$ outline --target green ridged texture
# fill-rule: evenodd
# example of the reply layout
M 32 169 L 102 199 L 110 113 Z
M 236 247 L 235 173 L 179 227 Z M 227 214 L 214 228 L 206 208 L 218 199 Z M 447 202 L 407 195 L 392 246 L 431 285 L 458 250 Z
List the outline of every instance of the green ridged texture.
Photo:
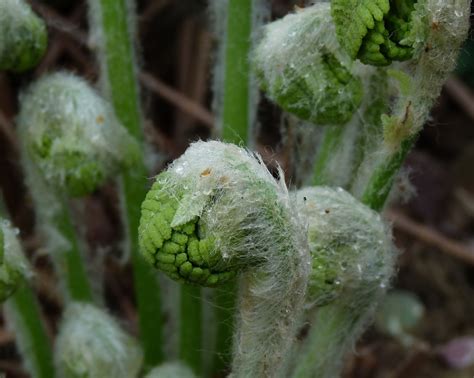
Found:
M 44 21 L 35 14 L 27 3 L 22 0 L 2 0 L 2 4 L 0 4 L 0 70 L 7 70 L 17 72 L 22 72 L 32 68 L 37 65 L 45 53 L 47 46 L 47 31 Z
M 220 255 L 215 253 L 213 238 L 203 236 L 203 231 L 199 222 L 199 217 L 195 217 L 185 224 L 173 227 L 172 222 L 178 208 L 179 203 L 185 194 L 184 190 L 180 193 L 171 193 L 165 189 L 166 181 L 170 173 L 164 172 L 157 177 L 156 181 L 148 193 L 142 205 L 142 216 L 139 229 L 140 250 L 147 260 L 170 277 L 179 282 L 188 283 L 211 287 L 217 286 L 233 278 L 236 273 L 223 267 Z
M 349 121 L 361 102 L 363 94 L 362 84 L 359 78 L 352 75 L 336 58 L 333 54 L 328 52 L 322 55 L 321 65 L 314 65 L 312 70 L 305 72 L 299 72 L 293 68 L 289 67 L 283 76 L 276 80 L 270 90 L 278 104 L 285 110 L 304 120 L 310 121 L 316 124 L 341 124 Z M 306 107 L 301 105 L 301 98 L 311 98 Z M 317 106 L 321 101 L 324 96 L 324 106 Z M 324 81 L 319 80 L 322 74 Z
M 411 59 L 413 54 L 413 49 L 409 41 L 411 16 L 416 0 L 334 0 L 331 4 L 332 15 L 336 28 L 337 37 L 341 45 L 350 55 L 353 59 L 358 58 L 362 63 L 377 66 L 386 66 L 395 61 L 403 61 Z

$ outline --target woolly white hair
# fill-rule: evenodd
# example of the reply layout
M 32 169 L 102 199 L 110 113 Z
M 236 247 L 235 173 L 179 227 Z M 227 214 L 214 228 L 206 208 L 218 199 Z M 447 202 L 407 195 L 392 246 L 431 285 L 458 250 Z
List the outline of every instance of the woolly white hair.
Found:
M 113 318 L 104 311 L 90 304 L 75 302 L 69 304 L 64 314 L 55 346 L 55 364 L 60 377 L 121 378 L 136 377 L 140 370 L 143 358 L 143 354 L 136 340 L 124 332 Z
M 73 195 L 82 195 L 94 189 L 123 166 L 128 166 L 136 162 L 138 157 L 138 145 L 118 121 L 110 105 L 95 92 L 86 81 L 74 75 L 62 72 L 47 75 L 31 85 L 21 96 L 21 110 L 18 121 L 24 147 L 49 184 L 62 190 L 70 189 Z
M 2 0 L 0 3 L 0 70 L 9 70 L 21 72 L 31 68 L 38 63 L 46 50 L 47 46 L 47 32 L 45 23 L 32 10 L 29 4 L 23 0 Z

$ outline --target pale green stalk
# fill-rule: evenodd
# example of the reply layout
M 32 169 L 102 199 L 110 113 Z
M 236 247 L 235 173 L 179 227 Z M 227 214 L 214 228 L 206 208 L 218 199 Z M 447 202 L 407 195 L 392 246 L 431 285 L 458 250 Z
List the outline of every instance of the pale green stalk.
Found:
M 357 314 L 352 312 L 347 306 L 336 303 L 318 309 L 312 321 L 312 327 L 319 327 L 317 331 L 310 331 L 308 338 L 305 342 L 303 350 L 299 353 L 295 363 L 296 369 L 292 376 L 294 378 L 305 378 L 309 377 L 318 378 L 332 378 L 339 376 L 344 355 L 351 346 L 357 335 L 357 326 L 359 320 Z
M 340 146 L 343 142 L 344 131 L 347 125 L 339 125 L 335 126 L 327 126 L 323 133 L 323 136 L 316 159 L 314 167 L 313 185 L 334 185 L 333 178 L 329 169 L 331 160 L 334 156 Z
M 134 44 L 134 26 L 135 9 L 133 0 L 89 0 L 91 29 L 101 65 L 101 79 L 105 93 L 112 103 L 118 118 L 132 136 L 143 144 L 143 137 L 141 113 L 136 71 Z M 145 354 L 145 363 L 147 368 L 157 364 L 162 360 L 162 323 L 160 291 L 156 275 L 140 255 L 138 249 L 138 228 L 140 216 L 140 204 L 146 195 L 148 175 L 142 158 L 139 164 L 121 176 L 121 198 L 124 211 L 123 219 L 128 243 L 127 248 L 131 250 L 136 300 L 138 305 L 140 334 Z
M 249 122 L 249 93 L 250 89 L 249 82 L 250 72 L 249 55 L 251 44 L 253 0 L 228 0 L 227 11 L 227 26 L 225 43 L 224 80 L 223 106 L 222 117 L 222 140 L 237 144 L 248 144 L 250 127 Z
M 25 368 L 33 377 L 42 378 L 49 378 L 54 376 L 53 359 L 51 349 L 51 342 L 46 332 L 40 308 L 34 293 L 31 287 L 24 283 L 4 304 L 6 316 L 12 327 L 15 334 L 16 343 L 22 356 Z M 0 216 L 5 217 L 6 213 L 4 208 L 2 199 L 0 197 Z
M 33 291 L 30 287 L 25 285 L 19 288 L 12 297 L 5 302 L 4 307 L 8 321 L 12 321 L 12 325 L 15 335 L 15 339 L 18 349 L 22 356 L 25 368 L 34 378 L 50 378 L 54 376 L 53 360 L 51 348 L 51 342 L 46 332 L 42 315 L 37 300 Z
M 324 185 L 345 187 L 350 186 L 354 179 L 358 169 L 364 158 L 370 156 L 383 141 L 383 129 L 380 124 L 382 114 L 388 111 L 389 93 L 388 79 L 386 71 L 382 69 L 375 69 L 371 67 L 358 65 L 356 69 L 365 85 L 364 96 L 360 107 L 349 122 L 343 125 L 327 126 L 324 132 L 315 163 L 313 181 L 313 185 Z
M 67 199 L 64 194 L 57 191 L 45 182 L 38 168 L 28 155 L 27 148 L 23 147 L 22 160 L 26 183 L 31 192 L 37 215 L 37 227 L 46 239 L 47 247 L 63 290 L 67 300 L 72 301 L 78 301 L 93 302 L 93 295 L 80 247 L 80 243 L 72 219 Z
M 201 287 L 182 284 L 181 289 L 181 300 L 180 304 L 181 316 L 181 322 L 185 321 L 184 327 L 182 323 L 180 328 L 179 359 L 186 362 L 186 365 L 191 367 L 193 371 L 197 376 L 201 376 L 203 367 L 202 334 L 202 291 Z
M 256 0 L 226 0 L 226 16 L 225 38 L 221 42 L 224 48 L 222 65 L 223 73 L 223 90 L 222 108 L 217 110 L 221 115 L 219 122 L 221 137 L 223 141 L 237 144 L 248 145 L 251 132 L 250 85 L 250 69 L 249 56 L 251 45 L 253 10 Z M 216 301 L 217 335 L 214 365 L 212 369 L 214 373 L 224 370 L 230 361 L 232 338 L 234 323 L 234 311 L 236 303 L 236 281 L 216 289 Z

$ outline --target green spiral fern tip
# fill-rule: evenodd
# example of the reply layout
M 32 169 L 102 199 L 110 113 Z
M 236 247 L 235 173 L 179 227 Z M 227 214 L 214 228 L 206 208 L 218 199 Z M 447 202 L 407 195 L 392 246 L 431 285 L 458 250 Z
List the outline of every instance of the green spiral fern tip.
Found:
M 253 63 L 261 87 L 269 97 L 285 110 L 304 120 L 321 125 L 343 124 L 349 121 L 361 102 L 363 94 L 362 82 L 356 73 L 352 72 L 352 63 L 347 55 L 340 49 L 334 33 L 334 26 L 331 20 L 329 4 L 321 3 L 298 11 L 266 26 L 261 40 L 253 53 Z
M 195 143 L 163 173 L 158 176 L 155 183 L 143 202 L 139 233 L 140 250 L 146 259 L 173 279 L 186 283 L 213 287 L 225 282 L 236 275 L 240 277 L 239 300 L 246 305 L 239 306 L 234 342 L 233 377 L 274 376 L 283 369 L 298 321 L 298 314 L 303 308 L 310 263 L 305 234 L 285 185 L 282 171 L 279 180 L 275 179 L 267 169 L 260 158 L 235 145 L 212 141 Z M 260 348 L 263 342 L 268 342 L 267 349 Z
M 353 59 L 359 58 L 362 63 L 378 66 L 386 66 L 395 61 L 405 61 L 411 59 L 414 52 L 410 37 L 411 29 L 412 13 L 415 9 L 416 0 L 334 0 L 331 5 L 337 36 L 341 45 Z
M 182 224 L 176 224 L 172 221 L 176 215 L 180 203 L 186 195 L 186 191 L 184 187 L 179 188 L 178 191 L 168 191 L 166 186 L 171 178 L 170 172 L 164 172 L 158 176 L 142 205 L 142 215 L 139 232 L 140 238 L 140 248 L 145 257 L 157 268 L 164 272 L 173 279 L 180 282 L 185 282 L 207 286 L 215 286 L 227 281 L 235 276 L 235 272 L 225 268 L 221 257 L 215 250 L 215 244 L 212 237 L 206 237 L 198 216 Z M 213 199 L 209 198 L 209 205 Z
M 17 238 L 17 231 L 11 226 L 9 222 L 0 218 L 0 303 L 4 301 L 12 295 L 22 283 L 31 277 L 31 271 L 30 267 Z
M 139 156 L 138 145 L 117 120 L 110 106 L 83 80 L 73 75 L 65 73 L 55 73 L 45 77 L 30 86 L 21 98 L 22 105 L 19 122 L 24 145 L 32 160 L 37 166 L 48 183 L 74 197 L 85 195 L 92 192 L 106 180 L 123 167 L 129 167 L 135 163 Z
M 5 70 L 17 72 L 22 72 L 31 68 L 38 64 L 45 52 L 47 47 L 47 31 L 44 21 L 37 16 L 26 2 L 22 0 L 2 0 L 0 4 L 0 70 Z

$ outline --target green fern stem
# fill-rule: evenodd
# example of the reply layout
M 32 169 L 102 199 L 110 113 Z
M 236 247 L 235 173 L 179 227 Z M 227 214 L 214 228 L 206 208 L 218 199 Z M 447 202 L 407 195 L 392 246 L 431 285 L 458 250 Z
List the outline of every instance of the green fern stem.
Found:
M 54 376 L 53 359 L 51 348 L 51 343 L 46 332 L 39 305 L 32 288 L 23 283 L 5 303 L 4 306 L 8 320 L 12 322 L 14 331 L 16 335 L 16 342 L 24 360 L 25 367 L 31 375 L 40 378 L 48 378 Z M 6 212 L 2 198 L 0 197 L 0 217 L 5 218 Z
M 102 71 L 102 80 L 106 94 L 110 98 L 118 118 L 131 134 L 139 141 L 143 141 L 142 125 L 136 76 L 135 55 L 132 36 L 134 11 L 133 0 L 89 0 L 91 25 L 96 39 Z M 162 361 L 162 325 L 160 292 L 155 274 L 138 253 L 138 228 L 140 216 L 140 204 L 145 196 L 147 187 L 147 172 L 142 159 L 137 165 L 122 175 L 121 180 L 121 198 L 124 211 L 124 221 L 128 243 L 128 247 L 131 251 L 134 277 L 135 292 L 139 313 L 139 321 L 140 333 L 144 349 L 146 366 L 151 367 Z
M 470 1 L 466 0 L 451 0 L 443 2 L 437 2 L 433 0 L 418 1 L 411 18 L 418 26 L 413 32 L 418 32 L 416 41 L 424 41 L 417 49 L 416 62 L 402 64 L 395 69 L 387 71 L 390 79 L 398 85 L 398 96 L 388 112 L 380 117 L 378 123 L 383 131 L 383 142 L 381 147 L 373 153 L 366 157 L 360 168 L 352 190 L 365 204 L 374 209 L 381 210 L 389 195 L 396 176 L 407 155 L 413 146 L 429 115 L 429 111 L 439 94 L 443 84 L 455 66 L 460 47 L 466 36 L 469 25 Z
M 61 234 L 70 244 L 69 250 L 55 254 L 54 258 L 56 266 L 56 270 L 63 279 L 64 284 L 70 300 L 89 302 L 93 302 L 93 296 L 92 291 L 78 243 L 76 231 L 71 219 L 68 206 L 64 199 L 60 213 L 58 213 L 55 219 L 55 225 Z
M 224 92 L 222 124 L 222 139 L 228 142 L 247 145 L 249 137 L 249 86 L 250 66 L 248 58 L 251 46 L 252 18 L 252 6 L 253 0 L 228 0 L 227 11 L 227 25 L 225 45 L 224 80 Z
M 305 342 L 305 348 L 296 360 L 295 364 L 296 368 L 292 376 L 294 378 L 305 378 L 309 377 L 318 378 L 333 378 L 340 369 L 341 361 L 341 354 L 345 353 L 353 339 L 347 340 L 347 334 L 351 333 L 353 326 L 356 321 L 353 313 L 344 306 L 339 305 L 337 302 L 321 308 L 317 310 L 312 322 L 312 327 L 317 327 L 323 325 L 317 332 L 310 331 L 308 338 Z
M 54 376 L 53 357 L 51 349 L 51 342 L 46 332 L 43 321 L 39 305 L 32 289 L 26 285 L 19 288 L 15 293 L 5 304 L 5 309 L 8 317 L 13 323 L 14 330 L 19 349 L 23 357 L 26 368 L 31 375 L 38 378 L 49 378 Z
M 314 167 L 313 185 L 333 185 L 328 171 L 329 167 L 329 161 L 337 149 L 343 141 L 342 138 L 344 134 L 344 130 L 346 126 L 330 126 L 325 128 L 322 142 L 320 145 L 316 160 Z
M 249 134 L 251 129 L 250 120 L 250 72 L 249 55 L 251 47 L 252 17 L 254 0 L 227 0 L 227 20 L 225 40 L 224 75 L 224 85 L 222 116 L 222 130 L 221 137 L 223 141 L 236 144 L 249 145 Z M 215 302 L 217 326 L 216 351 L 212 368 L 213 374 L 222 371 L 228 366 L 231 355 L 231 348 L 234 323 L 234 311 L 236 303 L 237 289 L 237 282 L 233 280 L 227 284 L 216 289 Z
M 202 375 L 203 364 L 202 341 L 202 291 L 200 287 L 183 284 L 181 288 L 181 300 L 180 304 L 181 316 L 181 320 L 187 321 L 180 329 L 179 359 L 186 362 L 186 365 L 192 368 L 193 372 L 198 376 Z M 193 326 L 198 328 L 191 328 Z
M 31 193 L 37 215 L 37 225 L 47 239 L 48 248 L 58 276 L 66 297 L 68 301 L 78 301 L 93 302 L 93 295 L 83 258 L 77 233 L 71 217 L 68 201 L 64 194 L 57 191 L 45 181 L 35 163 L 31 160 L 26 148 L 24 146 L 22 156 L 22 163 L 28 188 L 32 188 Z
M 404 162 L 408 154 L 411 150 L 416 142 L 417 136 L 412 136 L 402 142 L 399 150 L 395 153 L 386 161 L 382 162 L 376 169 L 370 178 L 363 194 L 361 198 L 361 202 L 373 209 L 380 212 L 382 210 L 391 191 L 395 178 Z

